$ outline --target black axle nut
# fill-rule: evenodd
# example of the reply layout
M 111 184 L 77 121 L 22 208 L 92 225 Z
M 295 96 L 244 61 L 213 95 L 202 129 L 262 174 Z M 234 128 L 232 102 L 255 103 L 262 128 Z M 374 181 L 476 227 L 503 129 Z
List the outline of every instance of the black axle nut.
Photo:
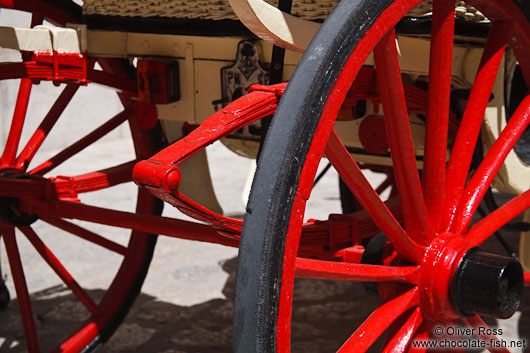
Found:
M 465 316 L 471 316 L 477 314 L 503 319 L 509 318 L 518 310 L 523 292 L 524 274 L 521 264 L 513 258 L 482 252 L 478 248 L 470 249 L 462 259 L 456 271 L 451 288 L 451 295 L 454 306 L 459 313 Z

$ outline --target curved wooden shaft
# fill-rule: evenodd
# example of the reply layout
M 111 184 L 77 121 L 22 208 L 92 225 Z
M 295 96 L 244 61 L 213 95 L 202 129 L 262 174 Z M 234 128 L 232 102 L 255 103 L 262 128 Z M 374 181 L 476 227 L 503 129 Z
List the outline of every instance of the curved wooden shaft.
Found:
M 303 53 L 320 27 L 319 23 L 301 19 L 283 12 L 262 0 L 230 0 L 230 5 L 243 24 L 259 37 L 274 44 L 273 45 Z

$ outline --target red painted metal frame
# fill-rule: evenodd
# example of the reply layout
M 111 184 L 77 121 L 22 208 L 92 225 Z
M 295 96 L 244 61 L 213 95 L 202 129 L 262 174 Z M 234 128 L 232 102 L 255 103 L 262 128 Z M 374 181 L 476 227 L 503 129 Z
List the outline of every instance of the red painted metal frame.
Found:
M 268 87 L 256 85 L 250 88 L 251 92 L 235 101 L 206 120 L 188 135 L 162 151 L 145 161 L 140 162 L 134 167 L 133 174 L 134 181 L 139 185 L 145 188 L 154 195 L 178 208 L 185 214 L 213 225 L 220 230 L 234 234 L 240 234 L 242 222 L 222 216 L 211 211 L 177 191 L 180 184 L 180 173 L 178 169 L 178 165 L 208 145 L 245 125 L 274 113 L 278 102 L 287 84 L 284 83 Z
M 215 141 L 238 129 L 259 119 L 273 114 L 287 84 L 283 83 L 278 85 L 268 86 L 254 85 L 250 87 L 250 93 L 233 102 L 222 110 L 211 116 L 189 134 L 150 158 L 135 165 L 133 172 L 134 181 L 154 195 L 174 206 L 187 215 L 211 225 L 221 234 L 231 239 L 238 239 L 243 221 L 226 217 L 211 211 L 189 198 L 179 190 L 180 178 L 179 164 Z M 375 235 L 378 228 L 364 212 L 357 215 L 331 215 L 327 221 L 311 221 L 304 224 L 299 255 L 315 258 L 341 258 L 348 255 L 342 248 L 359 244 L 362 239 Z M 397 233 L 401 228 L 398 222 L 401 218 L 401 213 L 397 209 L 396 198 L 388 202 L 397 217 L 384 222 L 394 222 L 390 227 L 394 227 Z M 352 89 L 350 95 L 359 99 L 367 97 L 367 91 L 360 89 Z M 385 203 L 381 202 L 376 207 L 387 209 Z M 157 232 L 161 234 L 172 235 L 162 230 Z M 227 240 L 223 236 L 218 242 L 222 243 Z M 193 240 L 202 240 L 198 234 Z M 371 215 L 377 215 L 378 210 L 374 210 Z M 154 229 L 159 229 L 153 222 Z

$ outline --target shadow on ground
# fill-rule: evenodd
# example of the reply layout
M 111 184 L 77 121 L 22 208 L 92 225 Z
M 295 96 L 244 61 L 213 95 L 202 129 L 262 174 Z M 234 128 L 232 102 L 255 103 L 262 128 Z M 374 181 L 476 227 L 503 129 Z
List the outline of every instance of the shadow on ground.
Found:
M 101 351 L 115 353 L 129 352 L 174 353 L 231 352 L 232 317 L 237 260 L 233 258 L 221 266 L 230 275 L 223 290 L 226 299 L 215 299 L 193 306 L 185 307 L 159 301 L 152 296 L 141 294 L 122 325 Z M 360 285 L 352 283 L 338 283 L 319 281 L 297 280 L 296 293 L 297 303 L 294 315 L 298 323 L 293 329 L 294 346 L 298 352 L 331 352 L 330 347 L 338 348 L 360 323 L 362 318 L 367 316 L 370 310 L 378 303 L 378 299 L 367 296 Z M 32 295 L 33 308 L 36 318 L 39 339 L 44 352 L 48 350 L 85 317 L 86 313 L 81 304 L 61 285 Z M 0 313 L 0 352 L 20 353 L 26 351 L 22 329 L 16 301 L 12 301 L 7 310 Z M 88 291 L 93 298 L 100 298 L 104 292 L 100 290 Z
M 113 337 L 100 351 L 115 353 L 135 352 L 144 353 L 202 353 L 210 352 L 227 353 L 231 352 L 231 332 L 235 279 L 236 259 L 231 259 L 222 265 L 224 270 L 230 274 L 223 291 L 227 299 L 215 299 L 193 306 L 185 307 L 159 301 L 150 295 L 141 294 L 124 322 Z M 295 296 L 296 300 L 294 316 L 296 323 L 293 329 L 293 352 L 316 353 L 334 353 L 341 345 L 380 302 L 377 298 L 367 294 L 360 284 L 305 280 L 297 280 Z M 62 287 L 55 287 L 32 295 L 43 352 L 73 328 L 85 314 L 79 302 Z M 0 352 L 8 352 L 12 353 L 25 352 L 22 330 L 16 302 L 12 302 L 7 310 L 0 313 L 0 337 L 4 340 L 0 344 Z M 530 291 L 527 287 L 519 327 L 519 335 L 527 336 L 530 331 Z M 89 291 L 90 295 L 96 298 L 102 296 L 102 291 Z

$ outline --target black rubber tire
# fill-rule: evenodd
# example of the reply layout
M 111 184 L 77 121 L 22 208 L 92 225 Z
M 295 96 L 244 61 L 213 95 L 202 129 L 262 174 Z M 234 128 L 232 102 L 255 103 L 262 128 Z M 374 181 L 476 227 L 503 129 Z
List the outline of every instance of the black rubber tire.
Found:
M 259 160 L 245 217 L 239 251 L 233 333 L 233 352 L 241 353 L 260 352 L 276 352 L 276 320 L 281 281 L 282 257 L 285 245 L 285 237 L 295 193 L 297 189 L 300 173 L 329 92 L 351 52 L 379 16 L 393 1 L 389 0 L 355 0 L 341 2 L 325 22 L 314 38 L 298 65 L 276 112 Z

